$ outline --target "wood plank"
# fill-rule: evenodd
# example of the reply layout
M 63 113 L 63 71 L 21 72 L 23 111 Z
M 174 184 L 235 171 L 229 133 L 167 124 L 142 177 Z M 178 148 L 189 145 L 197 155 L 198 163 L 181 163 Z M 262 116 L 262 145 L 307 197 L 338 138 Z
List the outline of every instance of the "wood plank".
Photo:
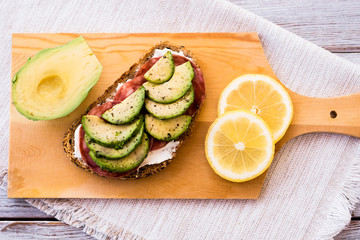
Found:
M 336 240 L 359 240 L 360 238 L 360 221 L 358 220 L 353 220 L 349 225 L 349 226 L 336 236 L 333 238 Z
M 6 191 L 2 190 L 0 190 L 0 219 L 35 219 L 33 218 L 40 219 L 49 219 L 53 218 L 53 217 L 46 214 L 37 209 L 38 208 L 33 207 L 29 204 L 23 199 L 11 199 L 7 198 L 7 196 Z
M 28 222 L 20 221 L 4 221 L 0 223 L 0 239 L 78 239 L 91 240 L 95 239 L 82 231 L 82 229 L 76 228 L 60 222 L 44 221 L 26 221 Z
M 0 239 L 90 239 L 94 239 L 94 238 L 84 233 L 81 229 L 70 226 L 60 222 L 44 221 L 30 221 L 26 222 L 22 221 L 4 221 L 0 223 Z M 333 239 L 337 240 L 355 240 L 359 239 L 360 233 L 360 221 L 352 221 L 346 229 L 339 234 Z
M 324 0 L 315 1 L 311 0 L 293 1 L 285 1 L 281 0 L 265 1 L 241 0 L 231 0 L 229 1 L 248 10 L 308 40 L 333 52 L 359 52 L 360 48 L 360 33 L 359 35 L 360 16 L 357 10 L 360 9 L 360 1 L 353 0 L 349 1 L 343 0 L 332 1 Z
M 353 213 L 353 217 L 360 218 L 360 203 L 358 203 L 356 208 L 354 212 Z

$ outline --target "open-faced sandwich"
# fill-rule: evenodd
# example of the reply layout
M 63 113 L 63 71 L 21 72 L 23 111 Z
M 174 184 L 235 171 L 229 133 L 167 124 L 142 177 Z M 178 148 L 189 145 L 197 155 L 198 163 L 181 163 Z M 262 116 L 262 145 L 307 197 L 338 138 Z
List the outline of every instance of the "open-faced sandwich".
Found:
M 116 81 L 93 103 L 89 107 L 87 113 L 73 123 L 71 127 L 66 131 L 64 138 L 64 150 L 74 163 L 86 170 L 104 177 L 117 178 L 141 178 L 155 173 L 166 167 L 174 157 L 177 150 L 189 135 L 195 123 L 201 107 L 205 99 L 205 83 L 197 60 L 182 46 L 175 46 L 166 42 L 156 45 Z

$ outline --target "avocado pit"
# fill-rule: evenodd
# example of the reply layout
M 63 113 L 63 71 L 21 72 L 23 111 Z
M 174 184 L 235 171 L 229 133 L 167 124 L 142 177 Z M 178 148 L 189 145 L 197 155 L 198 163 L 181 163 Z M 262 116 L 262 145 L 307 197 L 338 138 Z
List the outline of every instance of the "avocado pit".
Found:
M 42 79 L 39 83 L 37 87 L 37 94 L 46 100 L 57 99 L 62 98 L 62 94 L 65 88 L 65 83 L 64 81 L 60 76 L 56 75 L 51 75 Z

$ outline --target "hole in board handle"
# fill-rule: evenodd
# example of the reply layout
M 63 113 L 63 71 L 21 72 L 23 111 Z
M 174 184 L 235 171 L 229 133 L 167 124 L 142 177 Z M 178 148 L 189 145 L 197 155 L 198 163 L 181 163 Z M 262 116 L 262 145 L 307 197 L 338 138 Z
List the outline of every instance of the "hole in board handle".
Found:
M 330 112 L 330 117 L 334 119 L 337 117 L 337 112 L 333 110 Z

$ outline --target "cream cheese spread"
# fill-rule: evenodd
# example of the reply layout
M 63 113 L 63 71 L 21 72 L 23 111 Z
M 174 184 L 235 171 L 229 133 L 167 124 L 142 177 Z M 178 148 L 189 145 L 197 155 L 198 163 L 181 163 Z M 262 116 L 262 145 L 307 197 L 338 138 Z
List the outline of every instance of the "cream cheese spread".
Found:
M 79 145 L 79 138 L 81 123 L 76 129 L 74 133 L 74 157 L 81 159 L 82 159 L 82 158 Z
M 181 51 L 177 52 L 167 48 L 163 48 L 165 49 L 156 49 L 152 57 L 158 57 L 162 56 L 168 51 L 169 51 L 173 54 L 179 55 L 184 57 L 190 60 L 194 60 L 193 59 L 184 55 L 183 51 Z
M 173 141 L 168 143 L 166 143 L 168 144 L 161 148 L 156 150 L 150 151 L 148 155 L 145 159 L 140 166 L 141 167 L 147 165 L 151 165 L 160 163 L 170 159 L 173 157 L 173 153 L 176 151 L 176 147 L 179 145 L 179 141 Z

